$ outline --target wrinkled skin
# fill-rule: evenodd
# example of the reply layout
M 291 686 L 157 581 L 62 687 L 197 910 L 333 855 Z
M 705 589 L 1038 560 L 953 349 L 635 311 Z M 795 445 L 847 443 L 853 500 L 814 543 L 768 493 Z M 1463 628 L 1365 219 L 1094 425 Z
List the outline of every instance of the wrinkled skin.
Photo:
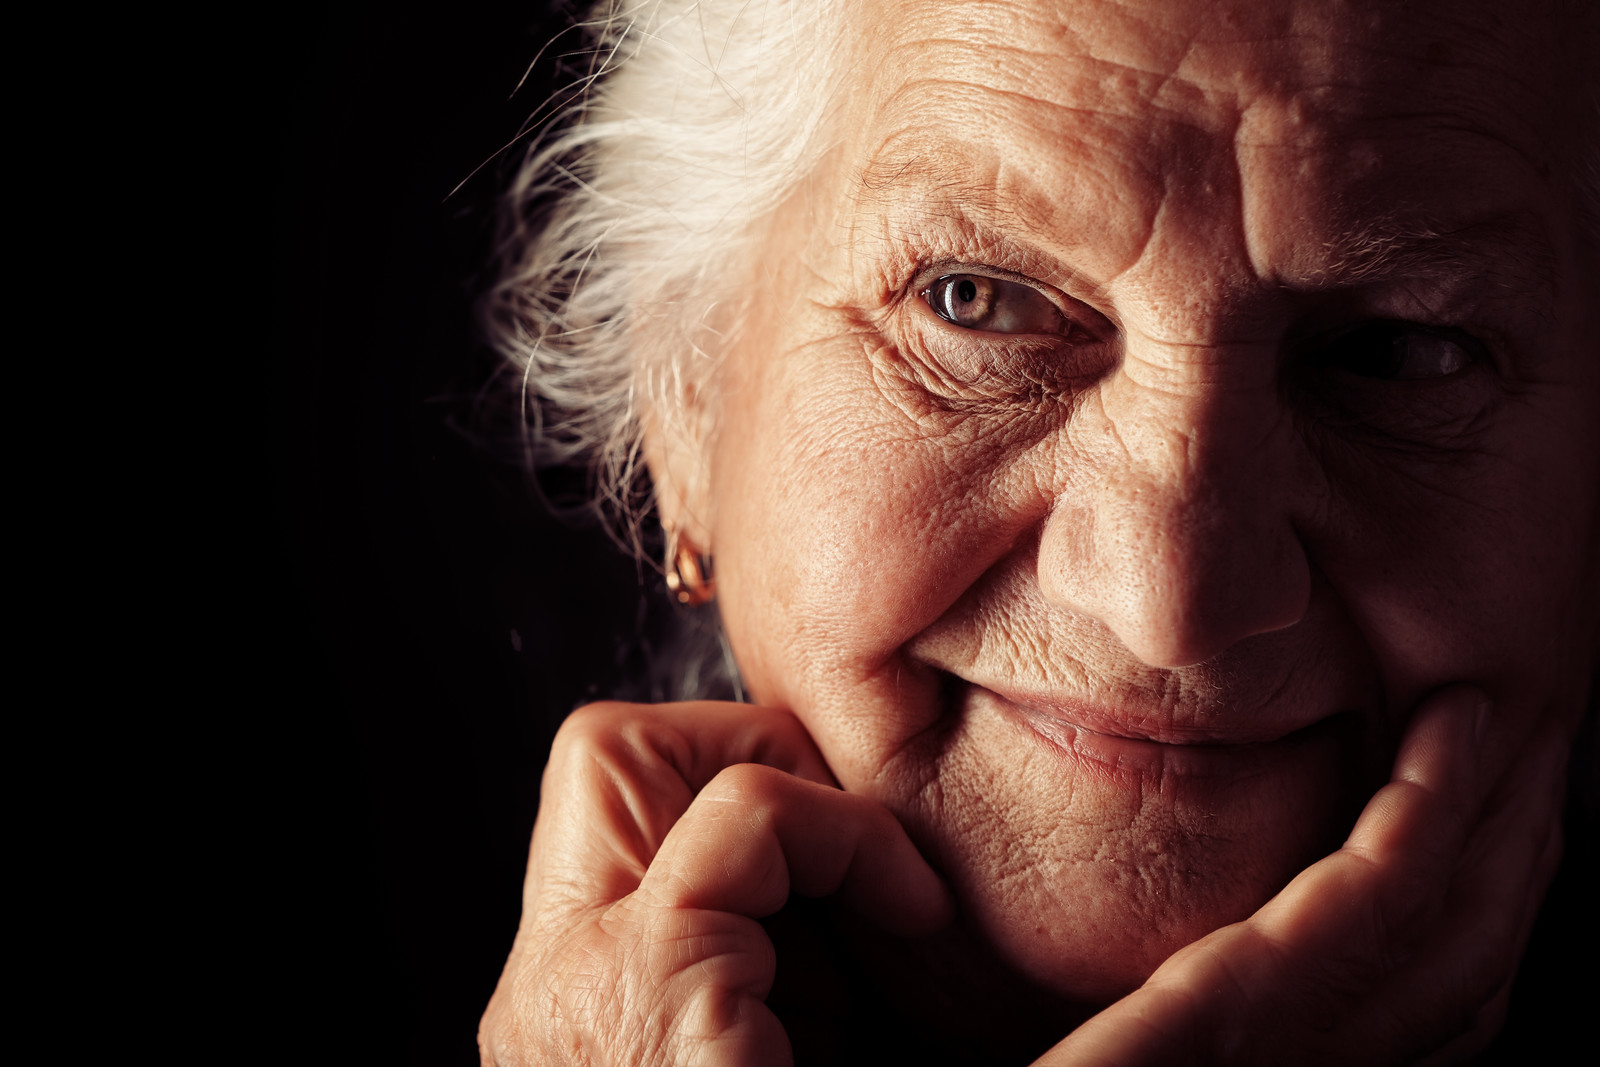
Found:
M 1596 545 L 1600 543 L 1600 332 L 1591 309 L 1597 280 L 1559 140 L 1572 132 L 1556 23 L 1484 4 L 899 3 L 870 5 L 840 99 L 839 144 L 766 232 L 753 319 L 733 340 L 712 390 L 713 439 L 651 442 L 665 520 L 716 555 L 720 612 L 753 701 L 793 716 L 804 732 L 773 764 L 873 805 L 830 817 L 890 844 L 873 883 L 911 903 L 865 902 L 865 914 L 920 935 L 950 917 L 932 874 L 953 892 L 955 926 L 902 952 L 920 962 L 894 978 L 932 1024 L 949 1023 L 996 972 L 1086 1012 L 1119 999 L 1040 1062 L 1276 1061 L 1313 1043 L 1333 1063 L 1467 1053 L 1489 1035 L 1558 851 L 1560 775 L 1596 657 Z M 658 894 L 654 881 L 690 882 L 671 834 L 760 852 L 817 893 L 852 885 L 850 860 L 772 829 L 821 795 L 763 779 L 738 804 L 761 818 L 718 822 L 694 795 L 721 767 L 678 775 L 667 803 L 623 760 L 599 788 L 560 768 L 599 744 L 588 725 L 559 740 L 535 842 L 524 930 L 484 1027 L 487 1061 L 776 1063 L 783 1037 L 759 1008 L 772 950 L 747 923 L 773 901 L 723 863 L 711 896 Z M 563 992 L 566 941 L 619 910 L 651 916 L 626 936 L 643 945 L 691 911 L 744 916 L 751 972 L 677 992 L 643 974 L 640 950 L 583 949 L 610 988 L 651 990 L 585 1016 Z M 998 280 L 1013 317 L 950 322 L 940 278 Z M 675 745 L 713 764 L 751 760 L 724 727 L 674 726 Z M 626 862 L 570 859 L 570 840 L 603 825 L 636 842 Z M 595 814 L 619 781 L 643 798 L 604 818 Z M 670 1021 L 708 996 L 720 1006 L 688 1030 Z M 721 1034 L 666 1048 L 664 1034 Z

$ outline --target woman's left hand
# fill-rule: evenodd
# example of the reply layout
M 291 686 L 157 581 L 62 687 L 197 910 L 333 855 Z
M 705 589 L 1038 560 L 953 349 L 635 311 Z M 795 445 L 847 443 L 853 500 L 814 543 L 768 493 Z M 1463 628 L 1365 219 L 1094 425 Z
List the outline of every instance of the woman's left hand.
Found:
M 1479 1051 L 1498 1032 L 1519 959 L 1561 852 L 1560 818 L 1567 739 L 1557 724 L 1547 723 L 1510 756 L 1481 738 L 1488 700 L 1476 689 L 1454 685 L 1422 702 L 1401 745 L 1390 782 L 1371 799 L 1343 847 L 1306 870 L 1249 919 L 1218 930 L 1172 955 L 1142 987 L 1090 1020 L 1035 1063 L 1035 1067 L 1085 1065 L 1453 1062 Z

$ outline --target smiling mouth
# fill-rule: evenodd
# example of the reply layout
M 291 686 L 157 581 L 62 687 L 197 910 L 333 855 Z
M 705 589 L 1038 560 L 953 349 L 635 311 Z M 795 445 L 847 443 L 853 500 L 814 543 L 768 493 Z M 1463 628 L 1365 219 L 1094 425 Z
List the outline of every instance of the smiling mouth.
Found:
M 1131 719 L 1086 702 L 982 685 L 951 675 L 947 692 L 950 710 L 963 714 L 992 714 L 1024 728 L 1064 758 L 1083 769 L 1146 778 L 1176 775 L 1207 778 L 1252 776 L 1293 761 L 1292 755 L 1306 748 L 1341 744 L 1356 716 L 1350 713 L 1333 713 L 1308 722 L 1268 723 L 1252 722 L 1204 727 Z

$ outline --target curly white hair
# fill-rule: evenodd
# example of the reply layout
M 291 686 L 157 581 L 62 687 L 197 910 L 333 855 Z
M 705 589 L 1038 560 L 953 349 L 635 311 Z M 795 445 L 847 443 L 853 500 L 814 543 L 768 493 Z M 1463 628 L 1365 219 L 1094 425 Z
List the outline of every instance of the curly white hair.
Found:
M 652 504 L 641 461 L 643 419 L 681 420 L 674 430 L 700 440 L 715 429 L 698 423 L 693 396 L 715 366 L 714 355 L 739 328 L 741 283 L 752 262 L 752 235 L 826 149 L 821 142 L 835 33 L 821 32 L 836 14 L 836 0 L 610 0 L 578 28 L 590 38 L 589 69 L 581 71 L 564 116 L 530 147 L 503 201 L 497 279 L 482 301 L 489 339 L 522 376 L 530 461 L 539 466 L 588 461 L 598 474 L 597 506 L 637 552 L 640 524 Z

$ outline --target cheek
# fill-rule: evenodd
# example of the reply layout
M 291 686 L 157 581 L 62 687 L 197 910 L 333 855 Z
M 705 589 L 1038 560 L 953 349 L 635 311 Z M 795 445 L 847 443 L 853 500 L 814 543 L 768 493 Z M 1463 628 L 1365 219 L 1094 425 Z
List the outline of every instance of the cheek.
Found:
M 1002 441 L 976 420 L 923 420 L 874 374 L 869 357 L 844 340 L 832 346 L 810 345 L 735 367 L 725 418 L 713 469 L 716 510 L 714 544 L 723 621 L 753 699 L 800 713 L 840 778 L 874 775 L 887 754 L 939 714 L 933 678 L 905 658 L 905 645 L 940 616 L 1040 518 L 1045 505 L 1007 462 L 1016 442 Z
M 1485 687 L 1499 705 L 1549 708 L 1574 702 L 1571 693 L 1593 666 L 1596 622 L 1595 559 L 1600 540 L 1600 438 L 1576 406 L 1549 404 L 1519 409 L 1519 418 L 1505 420 L 1470 459 L 1432 475 L 1391 471 L 1333 472 L 1332 481 L 1343 488 L 1336 516 L 1313 534 L 1312 550 L 1382 665 L 1392 714 L 1403 715 L 1426 691 L 1452 680 L 1469 680 Z
M 845 403 L 813 390 L 802 399 L 789 390 L 772 390 L 758 408 L 740 414 L 721 450 L 727 454 L 718 469 L 718 566 L 726 620 L 744 642 L 773 653 L 772 645 L 785 646 L 784 659 L 836 656 L 849 647 L 861 656 L 873 647 L 891 648 L 937 591 L 927 552 L 937 549 L 939 503 L 929 462 L 879 424 L 872 411 L 841 390 Z M 799 662 L 783 662 L 778 673 L 792 675 Z

